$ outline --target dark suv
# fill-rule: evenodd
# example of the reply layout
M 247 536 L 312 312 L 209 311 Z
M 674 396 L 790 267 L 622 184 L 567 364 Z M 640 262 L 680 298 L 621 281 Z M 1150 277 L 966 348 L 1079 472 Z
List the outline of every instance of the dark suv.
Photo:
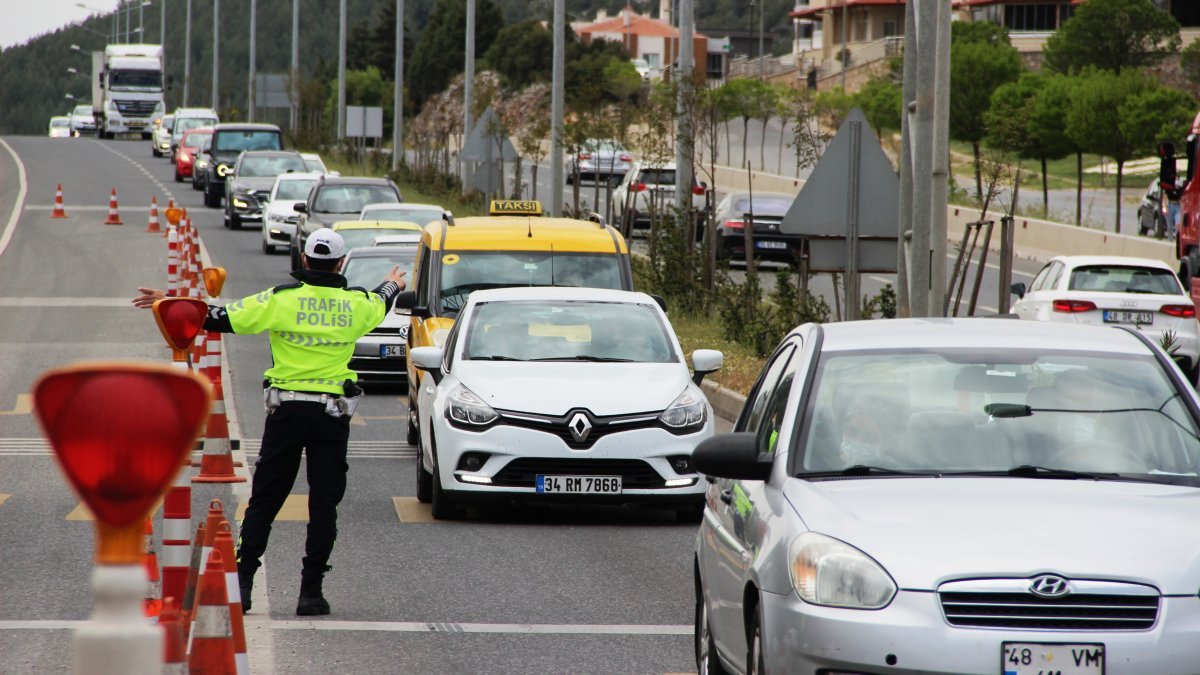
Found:
M 387 178 L 349 177 L 322 175 L 309 193 L 306 202 L 296 204 L 295 209 L 301 216 L 289 248 L 293 272 L 300 268 L 300 254 L 309 235 L 318 229 L 331 226 L 336 222 L 346 220 L 357 220 L 362 209 L 366 204 L 383 203 L 399 203 L 403 201 L 400 191 L 393 181 Z
M 208 158 L 208 165 L 205 170 L 204 205 L 211 208 L 220 207 L 226 192 L 225 181 L 227 174 L 231 173 L 239 154 L 248 150 L 283 150 L 283 136 L 278 126 L 267 124 L 228 123 L 215 125 L 210 147 L 206 154 Z
M 232 171 L 227 177 L 226 187 L 225 226 L 234 229 L 239 229 L 244 221 L 262 221 L 274 182 L 279 175 L 291 172 L 306 172 L 305 162 L 299 153 L 288 151 L 245 151 L 240 154 Z

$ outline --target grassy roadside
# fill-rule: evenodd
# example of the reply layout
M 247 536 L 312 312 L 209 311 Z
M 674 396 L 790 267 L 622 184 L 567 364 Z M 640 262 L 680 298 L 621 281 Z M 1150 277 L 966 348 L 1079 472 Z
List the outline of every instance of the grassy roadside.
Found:
M 452 194 L 436 194 L 425 192 L 412 183 L 402 180 L 396 182 L 405 202 L 418 203 L 437 204 L 450 211 L 458 217 L 485 215 L 484 209 L 477 204 L 467 202 Z M 343 176 L 384 176 L 385 169 L 368 167 L 365 173 L 360 163 L 353 163 L 336 156 L 323 156 L 327 169 L 332 172 L 337 172 Z
M 724 353 L 724 365 L 722 370 L 708 377 L 725 387 L 743 394 L 747 393 L 754 383 L 766 360 L 758 358 L 750 348 L 725 338 L 718 318 L 671 314 L 670 319 L 685 354 L 690 355 L 695 349 L 716 349 Z
M 1060 159 L 1047 161 L 1048 189 L 1075 189 L 1077 184 L 1077 160 L 1074 154 Z M 1100 165 L 1105 159 L 1098 155 L 1083 154 L 1083 187 L 1087 189 L 1115 190 L 1116 184 L 1115 166 L 1107 175 L 1095 172 L 1088 173 L 1087 169 Z M 950 141 L 953 172 L 961 178 L 974 179 L 971 144 L 959 141 Z M 1022 188 L 1040 192 L 1042 177 L 1040 163 L 1037 159 L 1023 159 L 1022 164 Z M 1157 172 L 1157 166 L 1153 174 L 1124 174 L 1123 192 L 1135 192 L 1140 194 Z M 986 154 L 987 148 L 980 150 Z

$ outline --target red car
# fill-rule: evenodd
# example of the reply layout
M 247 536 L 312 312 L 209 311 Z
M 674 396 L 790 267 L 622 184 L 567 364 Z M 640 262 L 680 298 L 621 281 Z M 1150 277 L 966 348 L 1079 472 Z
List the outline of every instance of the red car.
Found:
M 174 178 L 176 182 L 183 182 L 185 178 L 191 178 L 193 174 L 193 167 L 198 153 L 209 146 L 213 132 L 213 127 L 202 127 L 186 131 L 181 141 L 175 165 L 175 173 Z

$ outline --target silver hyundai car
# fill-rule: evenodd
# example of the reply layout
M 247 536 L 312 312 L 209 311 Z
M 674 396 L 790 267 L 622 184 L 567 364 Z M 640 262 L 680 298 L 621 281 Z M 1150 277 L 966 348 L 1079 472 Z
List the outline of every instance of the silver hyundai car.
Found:
M 695 648 L 699 672 L 866 674 L 884 673 L 1122 675 L 1200 673 L 1200 399 L 1161 346 L 1133 330 L 993 319 L 864 321 L 799 327 L 786 337 L 764 368 L 733 431 L 698 445 L 692 461 L 709 483 L 695 557 L 696 615 Z

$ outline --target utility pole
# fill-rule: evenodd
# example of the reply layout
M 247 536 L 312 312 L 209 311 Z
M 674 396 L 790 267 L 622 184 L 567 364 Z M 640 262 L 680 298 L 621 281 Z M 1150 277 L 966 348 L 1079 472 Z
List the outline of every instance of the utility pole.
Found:
M 144 24 L 144 8 L 145 4 L 141 0 L 137 0 L 139 3 L 138 7 L 139 11 L 139 44 L 144 44 L 144 37 L 145 33 Z
M 764 27 L 765 1 L 759 11 L 759 33 L 758 37 L 759 65 L 759 70 L 760 80 L 765 81 L 765 62 L 764 39 Z
M 679 67 L 677 72 L 676 131 L 675 157 L 677 178 L 675 188 L 675 205 L 677 214 L 691 213 L 694 164 L 694 138 L 689 112 L 692 107 L 691 95 L 695 89 L 695 83 L 693 78 L 694 54 L 693 34 L 694 28 L 694 0 L 680 0 L 678 16 L 678 41 L 677 50 Z
M 346 48 L 347 0 L 340 0 L 339 5 L 338 77 L 338 87 L 337 138 L 340 140 L 345 138 L 346 127 L 345 123 L 346 91 Z
M 250 14 L 249 27 L 250 31 L 249 44 L 249 63 L 248 94 L 247 109 L 249 122 L 255 122 L 256 104 L 256 6 L 257 0 L 250 0 Z
M 394 87 L 394 113 L 393 136 L 392 171 L 397 171 L 404 151 L 403 136 L 404 65 L 403 58 L 404 36 L 404 0 L 397 0 L 396 9 L 396 41 Z
M 475 76 L 475 14 L 476 4 L 475 0 L 466 0 L 466 24 L 464 94 L 463 117 L 463 144 L 465 144 L 471 133 L 473 125 L 472 109 L 474 104 L 473 97 L 473 87 Z M 462 160 L 461 153 L 464 145 L 460 145 L 460 167 L 464 189 L 466 189 L 469 178 L 469 170 L 468 163 Z
M 160 15 L 160 35 L 159 44 L 164 46 L 165 50 L 166 40 L 165 34 L 166 12 L 166 6 L 167 0 L 161 0 Z
M 896 289 L 897 295 L 897 317 L 902 318 L 912 317 L 910 299 L 913 295 L 910 289 L 909 265 L 911 245 L 910 238 L 913 228 L 914 179 L 913 172 L 912 113 L 915 109 L 917 58 L 904 58 L 902 76 L 902 115 L 901 146 L 899 158 L 899 204 Z M 904 29 L 904 44 L 915 50 L 917 44 L 916 31 L 916 0 L 905 2 Z
M 550 179 L 551 183 L 551 215 L 558 217 L 562 215 L 563 199 L 563 167 L 562 144 L 564 109 L 564 64 L 565 0 L 554 0 L 553 27 L 553 52 L 551 110 L 552 120 L 550 157 L 551 161 Z
M 292 16 L 291 71 L 290 83 L 291 87 L 291 128 L 294 135 L 297 131 L 300 125 L 299 79 L 300 75 L 299 70 L 299 0 L 293 0 Z
M 219 18 L 220 0 L 214 0 L 213 27 L 212 96 L 212 109 L 219 112 L 219 43 Z
M 840 82 L 843 92 L 845 91 L 846 83 L 846 71 L 849 59 L 848 44 L 848 27 L 849 23 L 848 4 L 848 0 L 843 0 L 841 30 L 841 47 L 842 49 L 839 60 L 841 65 Z
M 189 98 L 190 80 L 190 62 L 192 54 L 191 49 L 191 10 L 192 0 L 186 0 L 184 65 L 183 88 L 183 99 L 182 103 L 183 107 L 187 107 L 190 102 Z
M 932 176 L 931 183 L 932 217 L 930 221 L 931 255 L 931 265 L 930 316 L 946 316 L 947 274 L 946 262 L 948 230 L 949 149 L 949 128 L 950 52 L 951 18 L 950 2 L 935 2 L 934 64 L 935 82 L 935 96 L 933 110 Z

